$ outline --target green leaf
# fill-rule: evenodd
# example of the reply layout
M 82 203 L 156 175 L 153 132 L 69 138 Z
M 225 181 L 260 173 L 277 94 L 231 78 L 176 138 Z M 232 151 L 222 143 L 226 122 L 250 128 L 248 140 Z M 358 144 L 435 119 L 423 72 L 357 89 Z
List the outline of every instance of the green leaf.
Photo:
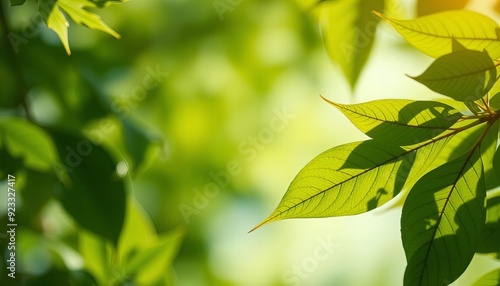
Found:
M 349 105 L 340 104 L 327 101 L 337 108 L 359 129 L 364 133 L 374 139 L 386 143 L 399 146 L 408 145 L 419 143 L 433 138 L 450 128 L 460 118 L 461 114 L 453 108 L 443 103 L 430 101 L 420 101 L 390 99 L 386 100 L 378 100 L 365 103 Z
M 372 48 L 379 19 L 371 14 L 372 9 L 382 11 L 384 8 L 384 0 L 378 0 L 369 1 L 361 0 L 344 0 L 342 1 L 323 1 L 321 8 L 321 20 L 320 24 L 321 34 L 328 53 L 330 57 L 334 62 L 338 63 L 350 84 L 351 88 L 355 87 L 362 70 L 368 59 Z
M 401 223 L 402 239 L 408 263 L 405 273 L 404 285 L 437 285 L 450 284 L 460 276 L 467 267 L 473 256 L 479 241 L 481 232 L 484 226 L 485 216 L 484 200 L 486 192 L 484 183 L 482 179 L 483 171 L 479 152 L 475 150 L 441 166 L 423 176 L 411 190 L 403 207 Z
M 51 132 L 62 164 L 62 168 L 65 172 L 65 179 L 61 180 L 62 191 L 60 200 L 68 213 L 83 227 L 109 240 L 116 246 L 122 229 L 125 213 L 125 188 L 123 180 L 116 175 L 116 163 L 102 147 L 93 144 L 84 137 L 53 130 Z
M 446 0 L 417 0 L 417 15 L 422 16 L 436 13 L 448 10 L 457 10 L 461 9 L 466 6 L 469 0 L 452 0 L 454 1 Z
M 123 119 L 121 120 L 123 127 L 123 138 L 127 151 L 132 159 L 133 165 L 133 169 L 135 170 L 139 169 L 147 158 L 147 152 L 153 140 L 144 128 L 141 128 L 129 119 Z
M 488 194 L 486 216 L 486 223 L 481 237 L 481 241 L 478 246 L 476 252 L 481 253 L 485 253 L 492 254 L 498 258 L 500 258 L 500 194 L 500 190 L 495 192 L 489 192 Z
M 166 275 L 170 269 L 181 244 L 182 239 L 184 235 L 184 231 L 180 230 L 175 230 L 160 237 L 157 243 L 149 245 L 138 251 L 138 252 L 125 262 L 125 272 L 133 277 L 137 285 L 152 285 Z
M 0 120 L 0 146 L 10 154 L 11 158 L 19 158 L 23 159 L 23 165 L 34 170 L 43 171 L 51 170 L 52 165 L 56 160 L 56 153 L 54 145 L 49 136 L 41 129 L 37 126 L 27 121 L 17 118 L 5 118 Z
M 494 155 L 493 162 L 493 169 L 497 178 L 500 178 L 500 148 L 497 148 L 497 149 Z
M 338 216 L 352 215 L 366 212 L 384 204 L 396 196 L 403 188 L 407 181 L 412 181 L 422 173 L 433 160 L 444 146 L 447 140 L 432 141 L 406 150 L 402 148 L 381 143 L 373 140 L 351 143 L 332 148 L 316 157 L 302 169 L 292 182 L 283 198 L 274 212 L 265 220 L 251 231 L 269 222 L 291 218 L 304 218 Z
M 25 0 L 10 0 L 11 4 L 11 6 L 18 6 L 22 5 L 27 1 Z
M 493 95 L 489 103 L 492 108 L 496 110 L 500 110 L 500 93 L 496 93 L 498 94 Z
M 484 275 L 477 280 L 473 285 L 474 286 L 496 286 L 500 285 L 500 268 L 498 269 L 496 269 Z
M 81 231 L 79 234 L 79 253 L 81 254 L 85 264 L 85 268 L 90 272 L 97 281 L 99 285 L 110 285 L 109 281 L 114 269 L 112 261 L 113 253 L 113 248 L 111 243 L 87 231 Z
M 452 53 L 453 40 L 455 40 L 465 47 L 470 50 L 481 51 L 486 50 L 492 59 L 496 59 L 500 57 L 500 28 L 496 22 L 488 17 L 475 12 L 463 10 L 448 11 L 421 17 L 411 20 L 399 20 L 390 18 L 380 13 L 374 12 L 379 16 L 390 22 L 390 23 L 408 42 L 424 53 L 432 57 L 436 58 Z
M 118 39 L 120 38 L 120 35 L 104 23 L 99 16 L 86 10 L 88 8 L 96 8 L 99 6 L 105 6 L 104 4 L 100 5 L 88 0 L 48 0 L 48 1 L 39 1 L 39 9 L 42 16 L 48 27 L 56 32 L 64 46 L 68 54 L 71 54 L 68 38 L 68 30 L 69 24 L 61 10 L 71 17 L 73 21 L 80 25 L 83 25 L 91 29 L 102 31 Z
M 498 142 L 499 130 L 500 121 L 495 121 L 497 122 L 493 123 L 481 143 L 481 158 L 483 163 L 483 167 L 485 175 L 486 188 L 489 190 L 495 188 L 500 185 L 500 177 L 493 171 L 494 165 L 494 158 L 497 147 Z
M 443 56 L 434 61 L 426 71 L 421 75 L 413 78 L 434 91 L 450 97 L 458 101 L 474 101 L 483 97 L 492 87 L 496 80 L 496 68 L 494 63 L 486 51 L 482 52 L 467 50 L 459 50 Z

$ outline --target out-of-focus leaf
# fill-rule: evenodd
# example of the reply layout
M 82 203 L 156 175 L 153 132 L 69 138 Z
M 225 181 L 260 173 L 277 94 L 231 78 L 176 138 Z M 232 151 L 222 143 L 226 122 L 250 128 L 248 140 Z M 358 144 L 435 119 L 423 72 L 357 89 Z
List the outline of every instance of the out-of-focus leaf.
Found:
M 11 6 L 18 6 L 22 5 L 27 1 L 25 0 L 10 0 L 11 4 Z
M 4 119 L 0 119 L 0 146 L 2 146 L 4 151 L 9 152 L 11 159 L 18 158 L 23 159 L 23 165 L 29 168 L 40 171 L 46 171 L 50 170 L 52 165 L 56 160 L 56 154 L 54 145 L 49 136 L 41 129 L 35 125 L 27 121 L 16 118 L 6 118 Z
M 125 268 L 126 273 L 134 277 L 134 281 L 139 285 L 153 285 L 164 276 L 169 273 L 173 261 L 177 253 L 184 235 L 184 231 L 180 230 L 176 230 L 160 236 L 157 243 L 143 248 L 126 261 Z
M 142 129 L 128 119 L 122 119 L 123 131 L 123 139 L 128 152 L 133 162 L 133 169 L 139 169 L 142 164 L 147 157 L 146 155 L 149 147 L 151 146 L 152 140 L 146 130 Z
M 443 283 L 451 283 L 463 273 L 472 259 L 479 241 L 482 230 L 484 226 L 485 214 L 484 202 L 486 191 L 483 179 L 483 170 L 479 152 L 477 149 L 455 160 L 447 163 L 424 175 L 415 185 L 410 192 L 403 208 L 401 223 L 402 240 L 408 263 L 404 278 L 404 285 L 439 285 Z
M 373 16 L 371 12 L 373 10 L 383 11 L 384 7 L 384 0 L 378 0 L 367 1 L 363 0 L 344 0 L 342 1 L 324 1 L 321 5 L 321 22 L 320 26 L 321 32 L 328 54 L 334 62 L 338 63 L 349 82 L 352 88 L 354 88 L 363 68 L 369 57 L 372 48 L 379 19 Z
M 79 235 L 79 251 L 84 260 L 86 270 L 90 272 L 96 280 L 98 285 L 108 285 L 109 283 L 111 273 L 113 273 L 112 261 L 113 253 L 113 248 L 111 243 L 87 231 L 82 231 Z
M 424 53 L 432 57 L 436 58 L 452 53 L 453 41 L 456 41 L 469 50 L 481 51 L 486 50 L 492 59 L 496 59 L 500 57 L 500 45 L 499 30 L 500 28 L 496 22 L 488 17 L 475 12 L 463 10 L 457 10 L 455 11 L 448 11 L 421 17 L 411 20 L 399 20 L 390 18 L 380 13 L 374 12 L 379 16 L 385 19 L 411 44 Z
M 497 149 L 494 156 L 493 161 L 493 169 L 497 178 L 500 178 L 500 148 L 497 148 Z
M 460 117 L 461 113 L 449 106 L 440 102 L 391 99 L 389 100 L 378 100 L 365 103 L 349 105 L 340 104 L 328 101 L 339 110 L 359 129 L 364 133 L 374 139 L 382 142 L 399 146 L 415 144 L 428 140 L 442 133 L 452 126 Z
M 419 17 L 444 11 L 449 10 L 457 10 L 461 9 L 465 7 L 469 1 L 467 0 L 417 0 L 417 14 Z
M 90 12 L 87 9 L 105 5 L 101 2 L 99 5 L 92 1 L 84 0 L 49 0 L 47 1 L 39 1 L 39 9 L 42 16 L 48 27 L 56 32 L 64 46 L 68 55 L 71 54 L 68 38 L 68 30 L 69 24 L 62 12 L 63 11 L 75 22 L 78 24 L 83 25 L 91 29 L 99 30 L 119 39 L 121 36 L 103 22 L 98 15 Z
M 117 176 L 115 163 L 108 153 L 101 147 L 93 144 L 84 137 L 53 130 L 51 133 L 55 143 L 64 169 L 69 180 L 62 180 L 62 188 L 61 201 L 68 213 L 81 225 L 87 229 L 111 241 L 116 246 L 122 229 L 125 213 L 125 188 L 123 180 Z
M 20 217 L 23 218 L 30 223 L 33 223 L 36 216 L 54 195 L 54 191 L 57 185 L 57 179 L 53 173 L 40 173 L 40 172 L 27 169 L 23 171 L 23 181 L 25 182 L 19 184 L 20 188 L 18 190 L 22 198 L 23 206 L 20 210 Z
M 268 218 L 258 225 L 252 231 L 264 224 L 274 221 L 291 218 L 307 218 L 352 215 L 366 212 L 384 204 L 397 195 L 403 188 L 407 181 L 412 181 L 420 176 L 422 171 L 426 169 L 446 143 L 446 138 L 415 146 L 406 150 L 396 146 L 388 145 L 372 140 L 347 144 L 332 148 L 316 157 L 302 169 L 292 182 L 283 198 L 276 209 Z
M 500 285 L 500 268 L 492 271 L 484 275 L 474 282 L 473 286 L 496 286 Z
M 423 74 L 413 78 L 434 91 L 450 97 L 459 101 L 474 101 L 484 96 L 492 87 L 496 80 L 496 66 L 486 51 L 481 52 L 469 50 L 461 50 L 443 56 L 435 60 Z
M 500 196 L 500 191 L 493 192 L 489 192 L 487 200 L 486 221 L 481 241 L 478 246 L 476 252 L 481 253 L 487 253 L 492 254 L 498 258 L 500 258 Z
M 94 3 L 98 7 L 107 7 L 112 5 L 113 4 L 117 4 L 126 2 L 129 0 L 88 0 Z

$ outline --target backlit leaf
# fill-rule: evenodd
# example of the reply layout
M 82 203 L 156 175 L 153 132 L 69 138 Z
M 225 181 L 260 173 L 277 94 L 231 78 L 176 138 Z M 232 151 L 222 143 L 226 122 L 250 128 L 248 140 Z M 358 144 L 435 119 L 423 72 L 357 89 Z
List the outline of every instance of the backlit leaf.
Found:
M 486 52 L 482 52 L 467 50 L 461 50 L 443 56 L 435 60 L 423 74 L 413 78 L 434 91 L 450 97 L 459 101 L 474 101 L 481 98 L 489 91 L 496 81 L 496 68 L 492 60 Z
M 448 10 L 455 10 L 462 9 L 468 2 L 468 0 L 417 0 L 417 15 L 422 16 Z
M 11 0 L 10 3 L 11 1 L 11 6 L 17 6 L 22 5 L 27 1 L 25 0 Z
M 496 110 L 500 110 L 500 93 L 496 93 L 498 94 L 494 94 L 490 100 L 490 102 L 489 102 L 491 107 Z
M 123 226 L 125 213 L 125 188 L 123 179 L 116 175 L 116 163 L 102 147 L 93 144 L 83 137 L 63 132 L 53 130 L 51 133 L 57 148 L 64 172 L 67 179 L 61 182 L 62 191 L 60 195 L 60 199 L 67 212 L 83 227 L 109 240 L 116 246 Z
M 484 183 L 482 179 L 483 173 L 482 165 L 479 153 L 477 149 L 471 154 L 467 154 L 457 159 L 447 163 L 424 175 L 413 187 L 403 207 L 401 223 L 402 239 L 408 263 L 405 273 L 404 285 L 437 285 L 450 284 L 460 276 L 467 267 L 475 252 L 485 220 L 485 214 L 484 201 L 486 192 Z
M 452 41 L 455 40 L 468 49 L 478 51 L 486 50 L 492 59 L 496 59 L 500 57 L 500 43 L 499 32 L 500 28 L 497 23 L 488 17 L 475 12 L 464 10 L 458 10 L 454 11 L 448 11 L 421 17 L 411 20 L 399 20 L 390 18 L 375 11 L 377 15 L 387 20 L 408 42 L 424 53 L 432 57 L 437 58 L 452 53 Z
M 352 88 L 354 88 L 363 68 L 367 61 L 372 48 L 379 19 L 370 12 L 373 10 L 383 11 L 384 7 L 384 0 L 378 0 L 367 1 L 363 0 L 344 0 L 342 1 L 323 1 L 321 5 L 321 21 L 320 26 L 321 32 L 326 49 L 330 57 L 334 62 L 338 63 L 349 82 Z
M 489 192 L 488 194 L 486 216 L 486 222 L 482 236 L 481 242 L 478 246 L 476 252 L 481 253 L 488 253 L 493 254 L 499 258 L 500 258 L 500 195 L 500 191 L 493 192 Z
M 481 143 L 481 156 L 483 163 L 483 167 L 485 175 L 486 188 L 491 189 L 495 188 L 500 185 L 500 177 L 495 173 L 493 169 L 495 152 L 497 148 L 498 139 L 499 133 L 499 127 L 500 121 L 496 121 L 496 122 L 492 124 L 488 132 L 484 138 Z
M 477 280 L 473 285 L 474 286 L 496 286 L 500 285 L 500 269 L 496 269 L 484 275 Z
M 430 101 L 416 101 L 400 99 L 392 99 L 388 100 L 378 100 L 370 102 L 350 105 L 340 104 L 328 101 L 330 103 L 341 111 L 359 129 L 364 133 L 374 139 L 387 143 L 399 146 L 415 144 L 428 140 L 442 133 L 452 126 L 460 117 L 460 113 L 453 108 L 443 103 Z
M 68 30 L 69 24 L 65 16 L 62 11 L 72 18 L 72 20 L 78 24 L 83 25 L 91 29 L 99 30 L 117 38 L 121 36 L 113 30 L 102 21 L 99 16 L 86 10 L 89 8 L 96 8 L 101 6 L 91 1 L 85 0 L 48 0 L 46 1 L 39 1 L 39 10 L 48 28 L 54 30 L 60 39 L 68 54 L 71 54 L 68 38 Z M 101 2 L 102 6 L 107 6 L 102 3 Z
M 290 218 L 302 218 L 340 216 L 359 214 L 376 208 L 382 205 L 394 197 L 403 189 L 406 181 L 410 181 L 421 174 L 433 160 L 444 146 L 447 140 L 440 140 L 425 143 L 406 150 L 402 148 L 381 143 L 373 140 L 351 143 L 332 148 L 316 157 L 302 169 L 292 182 L 283 198 L 274 212 L 253 230 L 269 222 Z M 417 155 L 413 152 L 417 150 Z
M 493 169 L 498 179 L 499 177 L 500 179 L 500 148 L 497 148 L 497 149 L 494 156 L 493 161 Z

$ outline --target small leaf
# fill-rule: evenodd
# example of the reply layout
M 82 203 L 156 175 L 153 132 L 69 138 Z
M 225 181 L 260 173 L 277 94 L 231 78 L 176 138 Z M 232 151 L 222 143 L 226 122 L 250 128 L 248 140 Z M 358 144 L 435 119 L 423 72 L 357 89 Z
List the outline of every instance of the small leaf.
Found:
M 68 55 L 71 55 L 68 38 L 68 30 L 69 24 L 66 18 L 62 12 L 63 11 L 72 18 L 72 20 L 78 24 L 83 25 L 91 29 L 99 30 L 119 39 L 120 35 L 113 30 L 102 21 L 99 16 L 86 10 L 86 8 L 96 8 L 99 6 L 106 6 L 104 5 L 99 5 L 91 1 L 85 0 L 48 0 L 46 1 L 39 1 L 39 10 L 48 28 L 52 29 L 57 34 L 64 46 Z
M 399 20 L 390 18 L 380 13 L 374 12 L 379 16 L 390 22 L 390 23 L 408 42 L 424 53 L 432 57 L 436 58 L 452 53 L 452 42 L 455 40 L 468 49 L 478 51 L 486 50 L 492 59 L 496 59 L 500 57 L 500 28 L 496 22 L 490 18 L 481 14 L 475 12 L 463 10 L 457 10 L 455 11 L 448 11 L 421 17 L 411 20 Z
M 416 144 L 433 138 L 447 130 L 459 119 L 461 114 L 455 109 L 443 103 L 430 101 L 418 101 L 389 99 L 391 100 L 378 100 L 365 103 L 350 105 L 339 104 L 328 101 L 330 103 L 341 111 L 359 129 L 367 135 L 376 140 L 386 143 L 399 146 Z
M 61 182 L 62 191 L 60 200 L 68 213 L 83 227 L 109 240 L 116 246 L 123 226 L 125 213 L 125 188 L 123 180 L 116 175 L 116 164 L 107 152 L 99 146 L 93 144 L 83 137 L 53 130 L 51 134 L 56 144 L 62 166 L 68 179 Z
M 489 91 L 496 81 L 496 68 L 493 61 L 486 52 L 480 52 L 468 50 L 461 50 L 441 57 L 434 61 L 424 73 L 414 79 L 423 84 L 434 91 L 450 97 L 458 101 L 474 101 L 483 97 Z
M 410 192 L 403 208 L 401 223 L 402 240 L 408 263 L 405 273 L 404 285 L 435 285 L 450 284 L 463 273 L 472 259 L 479 241 L 481 232 L 484 226 L 485 218 L 484 200 L 486 192 L 484 183 L 482 179 L 483 173 L 482 165 L 479 153 L 476 148 L 472 154 L 467 154 L 443 165 L 423 176 L 415 185 Z
M 440 12 L 448 10 L 458 10 L 464 8 L 469 1 L 467 0 L 452 0 L 454 1 L 446 0 L 417 0 L 417 16 L 423 16 Z
M 495 192 L 489 192 L 488 194 L 486 216 L 486 223 L 482 234 L 481 241 L 478 246 L 476 252 L 481 253 L 486 253 L 493 254 L 500 258 L 500 194 L 500 190 Z
M 496 269 L 484 275 L 477 280 L 473 285 L 474 286 L 496 286 L 500 285 L 500 268 L 498 269 Z
M 367 1 L 363 0 L 344 0 L 342 1 L 323 1 L 322 6 L 320 27 L 323 40 L 330 58 L 340 66 L 345 76 L 349 81 L 351 88 L 355 87 L 362 70 L 368 59 L 372 48 L 379 19 L 371 14 L 372 10 L 382 11 L 384 8 L 384 0 L 378 0 Z
M 159 237 L 158 242 L 152 245 L 149 245 L 140 250 L 126 261 L 124 269 L 127 274 L 132 276 L 137 285 L 156 285 L 155 283 L 169 272 L 173 261 L 180 247 L 182 239 L 184 235 L 184 231 L 180 230 L 176 230 Z

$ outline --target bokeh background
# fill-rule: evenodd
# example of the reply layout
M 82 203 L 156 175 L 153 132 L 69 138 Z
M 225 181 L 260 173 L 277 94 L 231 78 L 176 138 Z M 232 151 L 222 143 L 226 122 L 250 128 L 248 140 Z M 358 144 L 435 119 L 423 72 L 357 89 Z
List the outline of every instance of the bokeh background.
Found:
M 34 26 L 19 48 L 18 56 L 26 67 L 33 67 L 25 73 L 32 85 L 27 92 L 33 116 L 39 123 L 79 129 L 111 151 L 118 160 L 124 174 L 131 170 L 128 190 L 151 219 L 159 234 L 182 228 L 185 234 L 173 265 L 175 285 L 191 286 L 218 285 L 342 285 L 400 285 L 406 264 L 399 231 L 400 210 L 389 205 L 365 214 L 349 217 L 283 221 L 266 225 L 250 234 L 246 233 L 273 211 L 297 172 L 316 155 L 333 146 L 366 138 L 337 111 L 321 99 L 320 95 L 337 102 L 352 103 L 384 98 L 428 99 L 438 97 L 405 75 L 418 75 L 429 65 L 431 59 L 408 46 L 388 24 L 382 23 L 378 30 L 372 55 L 355 89 L 351 90 L 339 67 L 329 59 L 322 42 L 312 1 L 273 0 L 269 1 L 232 1 L 132 0 L 98 11 L 99 15 L 122 36 L 118 39 L 71 23 L 69 36 L 72 54 L 68 56 L 56 35 L 41 23 L 31 24 L 36 3 L 30 0 L 23 6 L 8 9 L 13 29 L 22 35 L 25 27 Z M 70 250 L 74 236 L 81 229 L 65 212 L 57 200 L 49 199 L 36 214 L 42 228 L 21 227 L 18 234 L 20 248 L 26 248 L 41 238 L 67 246 L 59 250 L 62 256 L 74 255 L 73 260 L 79 262 L 78 253 Z M 19 270 L 39 277 L 57 267 L 59 263 L 41 251 L 20 257 Z M 0 77 L 3 107 L 15 102 L 13 72 L 3 47 Z M 478 254 L 467 271 L 454 285 L 468 285 L 480 275 L 498 266 L 498 262 Z M 146 141 L 136 155 L 127 154 L 123 132 L 118 123 L 122 118 L 137 128 L 141 134 L 129 133 L 132 142 L 142 135 Z M 100 98 L 114 107 L 114 115 L 103 113 L 79 78 L 84 78 Z M 403 18 L 413 18 L 415 1 L 402 1 L 401 9 L 392 12 Z M 472 1 L 468 7 L 498 18 L 490 8 L 494 1 Z M 149 75 L 156 80 L 154 85 L 145 85 L 144 80 Z M 6 196 L 6 181 L 2 181 L 0 190 L 2 197 Z M 42 65 L 52 73 L 40 73 L 35 65 Z M 0 215 L 6 216 L 6 205 L 1 204 Z M 103 123 L 116 127 L 103 128 Z

